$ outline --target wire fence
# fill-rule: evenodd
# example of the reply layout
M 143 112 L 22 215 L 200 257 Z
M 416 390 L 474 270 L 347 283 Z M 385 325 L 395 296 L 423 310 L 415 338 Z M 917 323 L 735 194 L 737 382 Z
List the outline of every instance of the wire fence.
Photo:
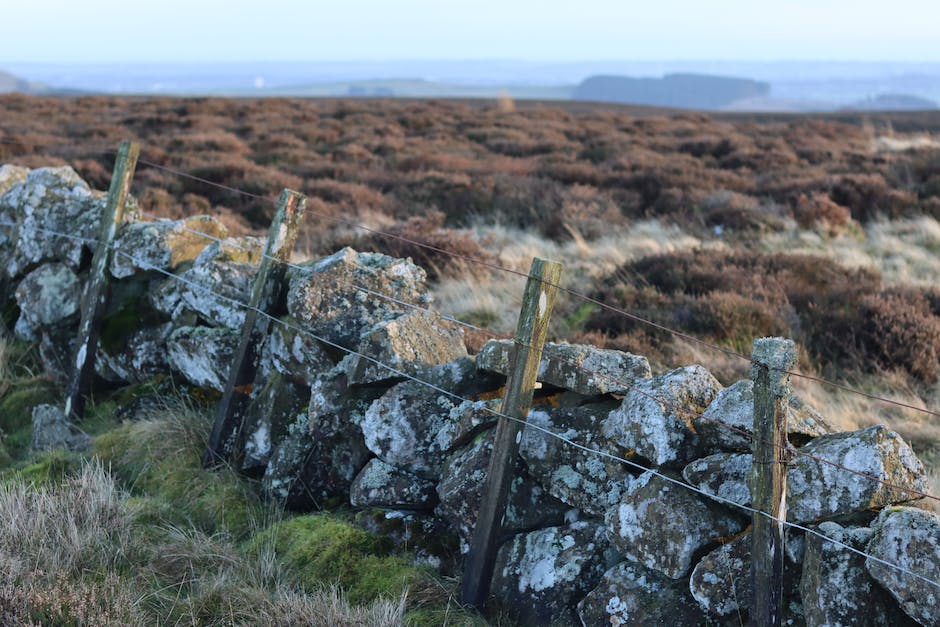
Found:
M 483 408 L 495 417 L 512 421 L 561 441 L 570 447 L 624 464 L 637 471 L 648 472 L 663 480 L 745 512 L 765 517 L 781 525 L 808 533 L 940 589 L 940 583 L 906 568 L 882 559 L 825 535 L 809 527 L 778 518 L 750 506 L 730 500 L 669 476 L 632 460 L 579 444 L 562 434 L 488 407 Z M 241 308 L 249 309 L 277 324 L 351 355 L 355 355 L 391 373 L 396 377 L 412 381 L 441 393 L 460 403 L 472 401 L 457 394 L 394 367 L 360 351 L 344 346 L 246 303 L 219 293 L 204 285 L 192 281 L 121 250 L 113 251 L 127 258 L 143 270 L 156 272 L 191 288 L 207 292 L 215 298 Z M 702 419 L 699 413 L 648 392 L 630 382 L 623 381 L 607 373 L 590 369 L 577 362 L 553 355 L 543 355 L 543 359 L 553 359 L 580 369 L 590 375 L 606 379 L 659 404 L 680 416 Z M 343 219 L 311 212 L 315 215 L 375 234 L 400 240 L 432 251 L 462 259 L 497 271 L 508 272 L 521 277 L 529 277 L 526 273 L 437 247 L 409 238 L 371 228 Z M 441 313 L 432 308 L 409 302 L 347 280 L 347 285 L 351 288 L 405 307 L 436 315 L 467 328 L 496 337 L 500 336 L 484 328 Z M 753 362 L 751 358 L 639 317 L 603 303 L 585 294 L 557 285 L 560 290 L 677 336 Z M 807 457 L 918 497 L 940 501 L 940 497 L 910 488 L 894 485 L 882 479 L 823 458 L 788 448 L 789 452 Z M 879 401 L 938 416 L 940 413 L 858 391 L 820 378 L 784 370 L 788 374 L 827 384 Z M 275 200 L 142 160 L 143 164 L 255 199 Z M 41 227 L 30 226 L 33 230 L 88 244 L 95 244 L 97 240 Z M 728 429 L 753 441 L 756 437 L 751 432 L 717 420 L 708 420 L 717 426 Z M 185 227 L 180 228 L 223 245 L 243 248 L 236 243 Z M 310 266 L 285 262 L 288 266 L 300 272 L 312 271 Z M 0 222 L 3 227 L 18 228 L 18 224 Z M 143 215 L 151 219 L 161 219 L 149 214 Z

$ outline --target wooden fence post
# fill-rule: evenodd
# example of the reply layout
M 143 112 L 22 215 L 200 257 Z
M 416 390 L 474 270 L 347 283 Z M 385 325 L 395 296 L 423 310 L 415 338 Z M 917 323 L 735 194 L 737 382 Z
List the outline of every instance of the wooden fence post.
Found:
M 518 422 L 500 417 L 497 424 L 492 456 L 488 468 L 484 490 L 463 575 L 462 588 L 462 601 L 482 609 L 488 596 L 494 568 L 500 529 L 507 502 L 518 450 L 521 426 Z M 562 269 L 560 264 L 535 258 L 532 263 L 517 326 L 516 341 L 511 354 L 510 368 L 501 414 L 525 420 L 531 405 L 542 351 Z
M 751 376 L 754 383 L 754 417 L 753 464 L 751 474 L 752 503 L 754 508 L 777 519 L 773 520 L 756 511 L 753 515 L 751 559 L 751 580 L 753 593 L 751 617 L 754 624 L 765 626 L 780 626 L 783 586 L 785 525 L 781 521 L 786 521 L 786 489 L 787 465 L 790 460 L 787 436 L 787 420 L 790 392 L 789 375 L 785 371 L 792 370 L 796 363 L 796 349 L 793 341 L 779 338 L 760 338 L 753 342 Z
M 81 319 L 78 334 L 78 342 L 72 363 L 73 370 L 66 387 L 66 396 L 64 412 L 67 418 L 79 421 L 84 417 L 85 400 L 90 390 L 93 377 L 98 338 L 109 297 L 110 284 L 108 270 L 112 244 L 118 227 L 123 219 L 124 208 L 136 167 L 139 154 L 139 143 L 125 141 L 119 146 L 105 206 L 100 223 L 97 247 L 93 255 L 91 269 L 81 302 Z
M 202 456 L 202 464 L 207 467 L 215 466 L 232 459 L 240 442 L 244 416 L 260 357 L 260 346 L 267 335 L 271 320 L 258 312 L 270 313 L 283 296 L 283 286 L 286 269 L 285 263 L 289 262 L 305 207 L 306 197 L 298 192 L 286 189 L 281 193 L 258 271 L 253 281 L 250 298 L 238 346 L 236 350 L 225 390 L 217 408 L 216 417 L 207 447 Z

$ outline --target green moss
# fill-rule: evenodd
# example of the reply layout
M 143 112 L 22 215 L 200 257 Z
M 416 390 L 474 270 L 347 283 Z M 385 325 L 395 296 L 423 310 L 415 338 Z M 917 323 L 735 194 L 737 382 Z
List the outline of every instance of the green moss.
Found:
M 4 479 L 25 482 L 35 485 L 42 485 L 52 483 L 60 483 L 68 476 L 76 472 L 80 469 L 82 462 L 81 456 L 72 452 L 60 450 L 38 453 L 30 462 L 12 467 L 3 474 Z
M 436 627 L 442 625 L 447 625 L 457 627 L 488 627 L 489 623 L 482 617 L 470 611 L 457 607 L 445 607 L 441 608 L 418 608 L 406 612 L 403 623 L 408 627 Z
M 52 391 L 48 384 L 32 384 L 10 390 L 0 401 L 0 430 L 6 433 L 10 433 L 24 426 L 31 425 L 32 419 L 32 409 L 35 405 L 49 401 Z
M 309 591 L 325 585 L 336 584 L 343 588 L 352 603 L 366 603 L 379 598 L 397 599 L 408 589 L 429 578 L 429 570 L 411 565 L 404 556 L 390 554 L 392 548 L 390 540 L 372 534 L 333 515 L 317 514 L 296 517 L 279 523 L 256 535 L 248 544 L 248 551 L 253 552 L 272 542 L 279 559 L 291 569 L 299 583 Z

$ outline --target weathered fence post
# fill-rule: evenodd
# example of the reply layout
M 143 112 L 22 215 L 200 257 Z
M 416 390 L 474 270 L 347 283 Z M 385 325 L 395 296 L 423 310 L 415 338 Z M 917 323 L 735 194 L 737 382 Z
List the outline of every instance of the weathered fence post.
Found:
M 516 462 L 521 426 L 518 422 L 500 417 L 497 424 L 492 456 L 488 468 L 484 490 L 463 575 L 462 588 L 462 601 L 482 609 L 487 598 L 493 573 L 500 529 Z M 535 258 L 532 263 L 517 326 L 516 341 L 511 354 L 510 367 L 501 413 L 514 418 L 525 419 L 531 405 L 542 351 L 562 269 L 560 264 Z
M 210 467 L 230 460 L 236 451 L 240 440 L 244 415 L 260 357 L 260 346 L 267 334 L 271 320 L 259 312 L 270 313 L 283 296 L 282 291 L 286 269 L 285 262 L 289 262 L 298 233 L 298 228 L 304 212 L 306 197 L 297 192 L 286 189 L 281 193 L 258 272 L 253 281 L 250 298 L 238 346 L 236 350 L 225 390 L 217 408 L 216 417 L 208 445 L 202 457 L 203 466 Z
M 125 204 L 135 171 L 139 153 L 139 145 L 135 142 L 123 141 L 118 150 L 105 206 L 101 219 L 96 250 L 93 255 L 90 273 L 81 301 L 81 318 L 78 334 L 78 341 L 72 364 L 72 374 L 67 384 L 64 413 L 68 419 L 81 420 L 84 415 L 85 400 L 90 390 L 93 378 L 97 345 L 103 317 L 108 303 L 110 286 L 108 270 L 112 244 L 118 227 L 122 222 Z
M 792 370 L 796 363 L 797 354 L 794 341 L 777 338 L 760 338 L 753 342 L 751 376 L 754 383 L 754 424 L 753 463 L 751 475 L 752 505 L 758 512 L 753 513 L 751 560 L 751 577 L 753 596 L 751 615 L 754 624 L 764 626 L 781 626 L 781 606 L 783 595 L 784 537 L 786 514 L 786 478 L 789 459 L 787 433 L 787 419 L 790 393 L 789 376 L 785 371 Z

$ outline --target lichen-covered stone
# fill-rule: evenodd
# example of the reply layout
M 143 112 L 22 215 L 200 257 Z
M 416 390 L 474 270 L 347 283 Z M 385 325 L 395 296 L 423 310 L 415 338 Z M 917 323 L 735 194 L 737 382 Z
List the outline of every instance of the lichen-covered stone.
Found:
M 901 503 L 919 498 L 913 490 L 925 493 L 927 485 L 923 466 L 911 449 L 898 434 L 881 425 L 877 425 L 856 431 L 820 436 L 801 449 L 789 465 L 787 476 L 787 519 L 792 522 L 804 523 L 830 519 L 895 503 Z M 688 482 L 710 493 L 727 498 L 741 505 L 750 505 L 749 480 L 752 456 L 744 453 L 717 453 L 690 463 L 682 473 Z M 850 470 L 833 466 L 833 462 Z
M 739 381 L 730 386 L 719 391 L 702 415 L 694 420 L 694 427 L 705 448 L 709 450 L 717 448 L 729 451 L 751 452 L 753 436 L 753 408 L 754 402 L 753 381 L 748 379 Z M 790 442 L 796 445 L 802 445 L 809 439 L 836 431 L 819 413 L 796 396 L 790 396 L 787 425 Z
M 16 184 L 25 181 L 30 170 L 25 167 L 8 164 L 0 165 L 0 197 L 4 194 Z
M 656 466 L 671 465 L 681 465 L 697 456 L 698 448 L 698 439 L 692 426 L 693 419 L 705 409 L 721 388 L 720 383 L 706 370 L 700 366 L 694 365 L 666 372 L 649 379 L 639 379 L 634 388 L 626 393 L 620 406 L 612 412 L 603 424 L 603 434 L 626 450 L 631 450 Z
M 488 467 L 493 447 L 493 430 L 479 436 L 470 443 L 454 452 L 446 461 L 441 472 L 437 490 L 440 501 L 436 511 L 455 530 L 461 541 L 461 553 L 467 552 L 481 501 Z M 568 506 L 551 496 L 526 473 L 520 462 L 514 470 L 503 527 L 504 532 L 512 533 L 560 524 L 569 512 Z
M 126 255 L 116 254 L 111 256 L 110 271 L 115 278 L 121 279 L 128 277 L 139 271 L 157 268 L 163 270 L 172 270 L 184 262 L 193 260 L 213 241 L 207 237 L 224 238 L 228 235 L 228 229 L 217 219 L 210 216 L 193 216 L 179 220 L 160 220 L 153 222 L 138 222 L 125 225 L 119 232 L 115 240 L 115 248 L 130 253 Z
M 498 603 L 506 607 L 520 623 L 528 625 L 571 624 L 575 622 L 574 606 L 588 591 L 595 587 L 616 556 L 610 552 L 603 526 L 583 521 L 564 526 L 552 527 L 518 535 L 500 547 L 497 555 L 491 590 Z
M 168 322 L 160 325 L 133 330 L 118 347 L 110 348 L 100 341 L 96 355 L 95 370 L 101 377 L 110 382 L 140 383 L 149 380 L 156 374 L 168 372 L 169 366 L 166 341 L 173 328 L 173 324 Z
M 299 384 L 311 385 L 321 373 L 331 370 L 335 364 L 321 343 L 304 332 L 299 322 L 288 316 L 280 317 L 281 323 L 272 324 L 259 361 L 259 371 L 265 375 L 270 372 L 275 371 Z
M 533 408 L 529 413 L 520 444 L 519 454 L 525 460 L 530 473 L 551 494 L 567 504 L 599 517 L 620 500 L 623 481 L 628 475 L 627 468 L 623 462 L 579 449 L 535 427 L 539 427 L 593 450 L 599 450 L 615 456 L 623 456 L 627 453 L 601 433 L 600 425 L 614 405 L 609 403 L 571 408 Z
M 221 327 L 178 327 L 167 337 L 168 361 L 171 367 L 191 383 L 197 386 L 211 388 L 222 393 L 229 377 L 234 353 L 237 348 L 240 335 L 237 330 Z
M 348 499 L 352 482 L 371 456 L 358 425 L 363 415 L 381 391 L 370 388 L 348 388 L 342 370 L 338 367 L 319 376 L 312 385 L 308 410 L 288 426 L 287 434 L 273 450 L 262 480 L 262 491 L 270 498 L 291 509 L 308 509 L 312 507 L 322 507 L 327 500 L 337 498 Z
M 313 332 L 344 347 L 351 348 L 358 345 L 362 333 L 380 322 L 398 317 L 411 309 L 375 294 L 381 294 L 413 304 L 426 304 L 428 300 L 425 291 L 426 273 L 409 260 L 399 259 L 376 253 L 359 253 L 347 247 L 328 257 L 306 264 L 299 268 L 291 268 L 289 272 L 288 313 Z
M 748 478 L 752 468 L 752 455 L 736 453 L 718 453 L 692 461 L 683 469 L 682 476 L 689 484 L 716 496 L 721 500 L 743 505 L 750 504 L 751 498 L 748 482 Z
M 750 553 L 752 540 L 750 534 L 745 534 L 707 553 L 695 567 L 690 578 L 689 587 L 693 598 L 704 611 L 716 617 L 738 616 L 748 610 L 753 593 L 750 575 L 751 558 Z
M 249 472 L 259 472 L 265 470 L 272 451 L 287 434 L 289 425 L 295 422 L 299 416 L 307 413 L 310 396 L 310 388 L 293 382 L 277 372 L 272 372 L 254 385 L 243 418 L 244 453 L 242 457 L 242 469 Z
M 42 404 L 34 407 L 32 411 L 32 449 L 37 450 L 63 449 L 68 447 L 71 436 L 70 424 L 63 410 L 58 406 L 46 404 Z
M 903 615 L 865 568 L 865 557 L 813 534 L 807 534 L 805 555 L 803 564 L 800 592 L 806 622 L 809 627 L 828 625 L 833 627 L 850 626 L 877 626 L 886 627 L 904 624 Z M 863 552 L 872 532 L 868 527 L 843 527 L 836 523 L 827 521 L 820 524 L 816 530 L 827 537 Z
M 906 614 L 922 625 L 934 627 L 940 624 L 940 590 L 934 585 L 883 563 L 888 562 L 921 576 L 933 582 L 940 582 L 940 517 L 935 513 L 909 507 L 891 507 L 882 511 L 872 526 L 873 533 L 867 545 L 867 553 L 884 562 L 866 558 L 866 567 L 874 579 L 893 596 Z
M 649 625 L 698 625 L 703 623 L 705 616 L 690 594 L 689 588 L 685 581 L 671 579 L 633 562 L 622 562 L 605 573 L 600 582 L 577 606 L 581 624 L 586 626 L 615 625 L 621 627 L 645 627 Z
M 47 263 L 30 272 L 22 279 L 15 292 L 15 298 L 21 312 L 21 318 L 33 333 L 43 327 L 64 324 L 75 318 L 80 308 L 81 292 L 81 284 L 72 269 L 61 263 Z
M 629 559 L 674 579 L 684 577 L 691 569 L 693 556 L 717 538 L 731 535 L 742 530 L 744 525 L 741 519 L 715 504 L 708 502 L 689 490 L 647 472 L 627 484 L 620 502 L 610 508 L 605 517 L 612 544 Z
M 402 378 L 402 374 L 414 376 L 431 366 L 448 363 L 467 355 L 463 331 L 459 325 L 443 318 L 439 315 L 421 310 L 412 310 L 394 319 L 380 322 L 366 332 L 358 347 L 357 351 L 371 359 L 354 354 L 348 362 L 347 375 L 351 384 L 369 384 Z M 376 361 L 391 367 L 380 366 Z
M 400 509 L 432 510 L 437 500 L 434 482 L 422 478 L 374 458 L 368 462 L 353 482 L 350 493 L 350 504 L 359 507 L 376 507 Z
M 7 278 L 16 278 L 36 265 L 50 261 L 58 261 L 78 270 L 84 247 L 94 247 L 93 243 L 85 240 L 96 240 L 105 201 L 103 195 L 92 191 L 70 166 L 32 169 L 23 181 L 14 184 L 0 198 L 0 221 L 15 224 L 14 228 L 3 228 L 5 239 L 0 242 L 0 257 L 4 260 L 0 269 Z M 135 200 L 129 199 L 124 214 L 124 222 L 133 221 L 137 214 Z
M 544 345 L 538 371 L 537 380 L 553 386 L 570 390 L 588 396 L 607 394 L 626 394 L 637 381 L 652 376 L 647 358 L 616 350 L 601 349 L 591 346 L 549 342 Z M 508 375 L 513 341 L 494 339 L 488 341 L 477 355 L 477 365 L 482 370 Z
M 855 512 L 913 500 L 920 497 L 904 488 L 927 492 L 927 481 L 923 465 L 906 442 L 895 432 L 882 425 L 876 425 L 861 430 L 823 436 L 815 439 L 801 449 L 788 472 L 788 519 L 797 522 L 807 522 L 833 518 Z M 856 472 L 850 472 L 806 456 L 810 455 L 838 464 Z
M 224 243 L 212 242 L 198 255 L 190 268 L 177 274 L 182 280 L 168 277 L 156 288 L 151 296 L 151 303 L 154 309 L 174 319 L 178 319 L 187 312 L 194 312 L 204 324 L 239 329 L 243 326 L 246 308 L 242 305 L 249 301 L 251 284 L 260 263 L 264 242 L 258 237 L 243 236 L 225 239 Z

